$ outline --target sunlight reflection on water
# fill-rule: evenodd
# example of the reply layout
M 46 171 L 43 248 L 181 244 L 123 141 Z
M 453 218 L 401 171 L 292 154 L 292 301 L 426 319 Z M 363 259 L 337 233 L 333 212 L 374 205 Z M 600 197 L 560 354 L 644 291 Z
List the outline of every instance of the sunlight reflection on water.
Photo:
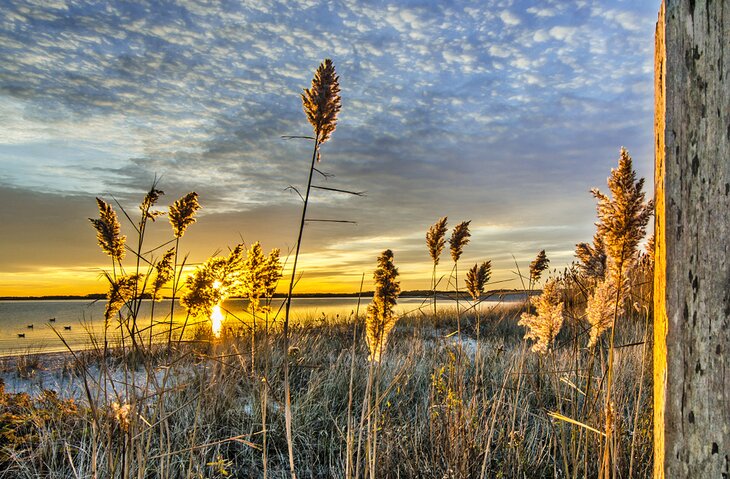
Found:
M 11 301 L 0 301 L 0 356 L 44 352 L 67 351 L 58 334 L 75 350 L 90 348 L 91 334 L 97 338 L 103 337 L 105 300 L 77 300 L 15 300 Z M 346 320 L 354 317 L 358 308 L 358 297 L 321 297 L 317 298 L 293 298 L 292 303 L 292 319 L 293 323 L 328 320 Z M 218 318 L 201 318 L 197 321 L 190 317 L 187 332 L 192 332 L 198 323 L 206 326 L 213 323 L 214 333 L 222 334 L 223 329 L 233 329 L 252 320 L 247 310 L 249 301 L 241 299 L 229 299 L 222 302 L 214 314 Z M 170 300 L 165 300 L 155 303 L 154 314 L 151 301 L 144 300 L 139 312 L 138 329 L 144 329 L 152 326 L 153 338 L 166 341 L 169 328 Z M 416 297 L 401 297 L 396 308 L 399 314 L 431 314 L 431 298 Z M 268 324 L 280 326 L 283 319 L 283 298 L 272 300 L 270 314 L 262 320 Z M 175 327 L 178 335 L 186 318 L 185 310 L 178 303 L 175 307 Z M 111 322 L 108 334 L 111 341 L 119 335 L 119 322 Z M 455 302 L 448 299 L 438 299 L 438 310 L 454 308 Z M 371 298 L 362 297 L 358 314 L 363 317 Z M 498 301 L 488 300 L 482 304 L 482 312 L 494 306 Z M 512 302 L 520 299 L 508 296 L 504 302 Z

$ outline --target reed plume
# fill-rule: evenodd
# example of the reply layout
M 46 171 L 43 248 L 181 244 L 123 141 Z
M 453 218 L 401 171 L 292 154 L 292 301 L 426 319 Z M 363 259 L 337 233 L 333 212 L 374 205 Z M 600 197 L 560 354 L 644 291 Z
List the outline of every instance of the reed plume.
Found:
M 624 301 L 626 274 L 636 265 L 638 245 L 645 235 L 648 221 L 653 212 L 653 201 L 645 202 L 645 194 L 643 190 L 644 178 L 636 180 L 636 174 L 633 169 L 632 160 L 625 148 L 621 148 L 618 168 L 612 169 L 608 181 L 611 198 L 595 188 L 591 190 L 597 201 L 597 210 L 599 221 L 596 225 L 598 234 L 603 237 L 607 255 L 607 277 L 594 293 L 593 304 L 589 303 L 588 316 L 592 326 L 590 343 L 595 344 L 605 328 L 611 329 L 606 377 L 606 409 L 611 405 L 613 383 L 615 327 L 620 308 Z M 615 456 L 616 450 L 615 437 L 608 419 L 605 429 L 605 444 L 602 471 L 607 474 L 612 463 L 611 458 Z M 604 315 L 605 310 L 604 297 L 607 293 L 612 295 L 613 313 L 609 321 Z
M 185 230 L 192 224 L 196 222 L 195 215 L 200 206 L 198 199 L 198 194 L 195 192 L 191 192 L 174 202 L 169 209 L 169 220 L 173 228 L 175 238 L 181 238 L 184 234 Z
M 560 301 L 560 297 L 556 280 L 551 280 L 546 283 L 540 296 L 536 297 L 531 297 L 530 301 L 536 310 L 536 314 L 522 313 L 521 318 L 518 324 L 527 329 L 524 338 L 536 341 L 531 350 L 544 355 L 551 349 L 555 339 L 562 327 L 564 317 L 563 313 L 564 303 Z
M 646 247 L 646 253 L 652 260 L 653 263 L 655 255 L 656 239 L 656 235 L 657 234 L 653 233 L 647 242 Z
M 653 233 L 647 241 L 646 246 L 646 253 L 644 254 L 645 262 L 653 268 L 655 260 L 656 235 Z
M 266 297 L 271 298 L 275 292 L 280 279 L 283 275 L 283 267 L 280 258 L 280 250 L 276 248 L 269 253 L 266 262 L 264 279 L 263 283 Z
M 131 409 L 131 405 L 127 403 L 121 405 L 116 402 L 112 402 L 111 407 L 109 412 L 114 421 L 119 425 L 120 429 L 124 432 L 128 432 L 130 424 Z
M 436 295 L 437 280 L 436 282 L 436 268 L 439 262 L 441 254 L 445 246 L 445 234 L 447 230 L 447 217 L 443 217 L 428 229 L 426 236 L 426 243 L 433 263 L 432 276 L 433 311 L 435 316 L 437 312 Z
M 458 261 L 463 252 L 463 248 L 469 241 L 470 234 L 469 229 L 470 221 L 463 221 L 455 227 L 449 240 L 451 256 L 454 262 L 454 280 L 456 296 L 457 322 L 457 330 L 460 354 L 461 352 L 462 345 L 461 328 L 461 316 L 459 306 L 459 294 L 458 265 Z
M 394 265 L 394 259 L 392 251 L 387 249 L 378 257 L 378 266 L 374 273 L 375 290 L 372 302 L 367 308 L 366 331 L 366 338 L 370 353 L 369 360 L 373 362 L 380 362 L 389 335 L 397 320 L 394 310 L 400 290 L 400 284 L 396 279 L 398 275 L 398 270 Z
M 476 264 L 467 272 L 466 283 L 467 290 L 472 297 L 474 301 L 479 300 L 484 292 L 484 288 L 491 276 L 491 261 L 487 260 L 480 265 Z
M 596 188 L 591 189 L 592 193 L 597 200 L 597 210 L 599 221 L 596 225 L 598 234 L 602 236 L 607 254 L 612 260 L 613 267 L 608 269 L 615 281 L 619 281 L 623 269 L 624 273 L 634 263 L 639 242 L 644 238 L 648 221 L 653 212 L 653 201 L 645 202 L 645 195 L 643 191 L 644 179 L 636 180 L 636 175 L 632 165 L 632 159 L 625 148 L 621 148 L 618 168 L 612 169 L 608 182 L 611 197 L 602 193 Z
M 116 213 L 110 204 L 97 197 L 96 200 L 98 205 L 100 217 L 98 219 L 88 218 L 96 230 L 98 243 L 102 250 L 114 260 L 119 262 L 125 257 L 125 250 L 126 236 L 120 235 L 121 226 Z
M 167 283 L 173 278 L 174 272 L 173 264 L 175 255 L 175 248 L 173 247 L 166 251 L 160 260 L 156 263 L 154 267 L 156 274 L 152 287 L 153 287 L 153 299 L 157 301 L 162 299 L 160 292 L 163 287 Z
M 196 269 L 195 273 L 186 279 L 186 284 L 188 291 L 181 297 L 181 303 L 192 316 L 210 316 L 214 305 L 218 304 L 223 298 L 218 286 L 221 284 L 219 280 L 224 258 L 217 257 L 208 259 L 205 263 Z
M 546 255 L 545 250 L 541 250 L 536 257 L 530 264 L 530 280 L 533 284 L 538 282 L 543 272 L 548 268 L 549 264 L 549 260 Z
M 576 245 L 575 255 L 579 260 L 579 270 L 585 277 L 599 280 L 604 278 L 605 274 L 607 257 L 602 236 L 597 233 L 593 239 L 593 245 L 586 243 L 580 243 Z
M 164 211 L 154 210 L 152 208 L 156 203 L 159 199 L 161 195 L 164 195 L 164 192 L 155 188 L 155 185 L 153 185 L 149 192 L 145 196 L 142 202 L 139 207 L 142 213 L 143 217 L 142 219 L 143 221 L 147 219 L 155 221 L 157 217 L 164 215 Z
M 314 164 L 320 160 L 320 145 L 328 140 L 336 127 L 337 117 L 341 107 L 339 79 L 335 71 L 334 65 L 330 59 L 326 59 L 320 65 L 315 73 L 310 89 L 305 89 L 302 95 L 303 110 L 314 130 L 314 142 L 306 191 L 304 199 L 286 303 L 283 328 L 284 342 L 284 351 L 288 350 L 289 344 L 289 323 L 291 302 L 296 276 L 298 260 L 311 190 L 313 173 L 316 169 Z M 291 401 L 289 374 L 289 362 L 284 361 L 284 399 L 285 429 L 291 478 L 296 479 L 293 445 Z
M 426 236 L 426 241 L 429 253 L 433 261 L 434 266 L 438 265 L 440 258 L 440 256 L 445 246 L 445 234 L 447 230 L 447 217 L 443 217 L 434 224 L 428 229 Z
M 454 262 L 458 262 L 463 252 L 463 247 L 469 242 L 469 238 L 471 235 L 469 231 L 469 227 L 470 221 L 464 221 L 455 227 L 449 240 L 451 256 Z
M 229 297 L 241 293 L 241 278 L 244 273 L 244 250 L 243 245 L 239 245 L 226 257 L 216 257 L 210 258 L 204 263 L 190 276 L 185 280 L 188 290 L 181 299 L 181 303 L 192 316 L 201 316 L 210 317 L 213 307 Z
M 615 313 L 618 308 L 617 301 L 622 295 L 617 290 L 611 279 L 607 278 L 598 283 L 592 295 L 589 297 L 586 310 L 586 317 L 591 327 L 588 346 L 591 347 L 595 346 L 603 333 L 613 326 L 615 317 Z
M 133 299 L 142 275 L 140 274 L 134 274 L 122 276 L 115 279 L 111 277 L 107 272 L 105 274 L 110 284 L 109 290 L 107 293 L 107 303 L 104 316 L 107 322 L 117 314 L 125 304 L 129 303 Z
M 249 309 L 252 313 L 260 310 L 260 299 L 266 297 L 270 297 L 273 293 L 277 283 L 281 275 L 282 268 L 279 260 L 279 249 L 273 249 L 268 256 L 263 253 L 260 243 L 256 242 L 248 250 L 241 277 L 243 293 L 250 299 Z
M 317 143 L 324 144 L 335 130 L 337 121 L 337 116 L 341 108 L 341 102 L 339 82 L 339 78 L 335 71 L 333 62 L 329 59 L 325 59 L 319 66 L 314 75 L 311 88 L 307 89 L 301 94 L 304 111 L 310 124 L 312 125 Z

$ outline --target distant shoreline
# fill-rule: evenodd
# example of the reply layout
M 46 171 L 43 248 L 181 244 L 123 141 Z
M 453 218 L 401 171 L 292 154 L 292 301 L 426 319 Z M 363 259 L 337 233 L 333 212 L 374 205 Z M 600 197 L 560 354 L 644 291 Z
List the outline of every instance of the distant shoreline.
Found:
M 106 294 L 100 292 L 99 294 L 77 295 L 57 295 L 35 296 L 0 296 L 0 301 L 47 301 L 70 300 L 106 300 Z M 364 291 L 361 293 L 356 292 L 346 293 L 297 293 L 293 294 L 292 298 L 335 298 L 339 297 L 344 298 L 373 297 L 373 291 Z M 525 290 L 513 289 L 499 289 L 486 292 L 483 297 L 501 296 L 519 294 L 525 294 Z M 400 297 L 429 297 L 435 293 L 430 290 L 411 290 L 401 292 Z M 436 291 L 436 295 L 441 298 L 455 298 L 456 294 L 452 291 Z M 281 299 L 287 296 L 282 293 L 276 293 L 273 297 L 276 299 Z M 530 290 L 529 295 L 541 294 L 541 290 Z M 460 291 L 459 298 L 469 298 L 466 292 Z M 230 299 L 244 299 L 246 298 L 235 297 Z M 171 299 L 169 296 L 162 299 Z

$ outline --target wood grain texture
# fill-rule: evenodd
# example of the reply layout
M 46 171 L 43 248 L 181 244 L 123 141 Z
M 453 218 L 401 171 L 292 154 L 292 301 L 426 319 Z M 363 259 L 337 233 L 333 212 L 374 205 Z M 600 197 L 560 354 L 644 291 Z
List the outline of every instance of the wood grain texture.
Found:
M 665 62 L 665 5 L 662 1 L 656 26 L 655 41 L 655 111 L 654 120 L 655 142 L 655 236 L 654 303 L 654 340 L 653 344 L 654 380 L 654 478 L 664 479 L 664 407 L 666 388 L 667 361 L 666 348 L 667 315 L 666 308 L 666 253 L 664 223 L 665 213 L 664 169 L 665 98 L 665 77 L 666 73 Z
M 730 87 L 728 81 L 730 62 L 730 3 L 726 0 L 666 0 L 664 20 L 657 27 L 657 58 L 662 55 L 659 39 L 663 24 L 664 42 L 663 89 L 658 81 L 657 106 L 657 215 L 656 224 L 659 233 L 655 296 L 656 325 L 655 338 L 655 410 L 658 432 L 655 438 L 656 454 L 655 477 L 680 478 L 730 478 L 730 259 L 727 254 L 730 243 Z M 666 390 L 661 386 L 666 378 Z M 664 115 L 659 114 L 663 103 Z

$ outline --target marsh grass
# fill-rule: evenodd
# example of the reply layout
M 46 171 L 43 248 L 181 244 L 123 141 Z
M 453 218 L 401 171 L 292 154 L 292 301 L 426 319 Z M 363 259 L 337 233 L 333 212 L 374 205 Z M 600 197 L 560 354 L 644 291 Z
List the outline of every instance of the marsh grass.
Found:
M 268 477 L 287 477 L 290 473 L 283 411 L 283 363 L 288 361 L 291 384 L 295 458 L 299 475 L 306 477 L 343 477 L 346 469 L 348 416 L 360 417 L 362 402 L 349 400 L 351 379 L 353 398 L 363 398 L 367 385 L 370 352 L 363 340 L 353 345 L 353 329 L 364 330 L 363 318 L 343 317 L 324 322 L 313 319 L 290 326 L 290 351 L 284 355 L 281 325 L 273 329 L 266 339 L 261 331 L 255 343 L 257 358 L 267 358 L 271 366 L 263 389 L 260 377 L 250 374 L 250 337 L 247 329 L 229 330 L 217 340 L 200 328 L 195 342 L 182 342 L 172 363 L 166 363 L 166 346 L 161 344 L 150 369 L 151 378 L 141 367 L 136 378 L 139 387 L 168 376 L 166 390 L 117 404 L 130 404 L 128 431 L 113 414 L 113 404 L 89 406 L 83 398 L 74 403 L 76 410 L 63 416 L 47 413 L 47 399 L 3 394 L 4 405 L 13 404 L 20 431 L 2 445 L 4 461 L 0 477 L 88 477 L 92 474 L 94 432 L 90 424 L 98 423 L 96 470 L 100 477 L 222 477 L 222 469 L 235 477 L 263 477 L 262 427 L 266 415 Z M 526 354 L 521 377 L 517 375 L 524 331 L 516 323 L 523 308 L 503 307 L 481 311 L 480 360 L 475 364 L 476 315 L 462 313 L 464 350 L 463 373 L 456 375 L 457 341 L 447 333 L 456 329 L 456 311 L 442 313 L 438 316 L 411 315 L 400 319 L 391 333 L 388 349 L 380 363 L 377 461 L 374 470 L 376 477 L 479 477 L 484 469 L 484 477 L 556 477 L 566 477 L 565 461 L 577 477 L 596 476 L 600 438 L 586 435 L 584 427 L 564 423 L 566 449 L 560 442 L 559 421 L 547 413 L 558 411 L 600 429 L 602 403 L 585 403 L 568 383 L 584 390 L 589 351 L 574 352 L 568 339 L 576 332 L 565 328 L 556 341 L 554 366 L 539 368 L 537 355 Z M 620 425 L 620 471 L 628 472 L 631 442 L 634 446 L 633 477 L 646 477 L 651 469 L 651 400 L 646 393 L 636 403 L 637 371 L 641 370 L 643 347 L 635 346 L 617 349 L 614 397 L 623 406 L 616 411 Z M 98 357 L 78 357 L 83 364 L 75 369 L 88 373 L 92 398 L 96 396 L 92 377 L 99 375 Z M 616 332 L 621 345 L 644 337 L 641 322 Z M 117 378 L 125 357 L 116 357 L 107 377 Z M 360 477 L 371 467 L 361 456 Z M 514 413 L 517 419 L 513 432 L 507 419 Z M 465 393 L 458 396 L 456 384 L 463 381 Z M 579 447 L 583 452 L 574 456 L 570 446 Z M 155 416 L 155 409 L 165 410 L 165 417 Z M 360 425 L 350 424 L 357 437 Z M 585 407 L 584 416 L 571 416 Z M 596 385 L 601 379 L 596 365 Z M 584 456 L 590 458 L 584 471 Z

